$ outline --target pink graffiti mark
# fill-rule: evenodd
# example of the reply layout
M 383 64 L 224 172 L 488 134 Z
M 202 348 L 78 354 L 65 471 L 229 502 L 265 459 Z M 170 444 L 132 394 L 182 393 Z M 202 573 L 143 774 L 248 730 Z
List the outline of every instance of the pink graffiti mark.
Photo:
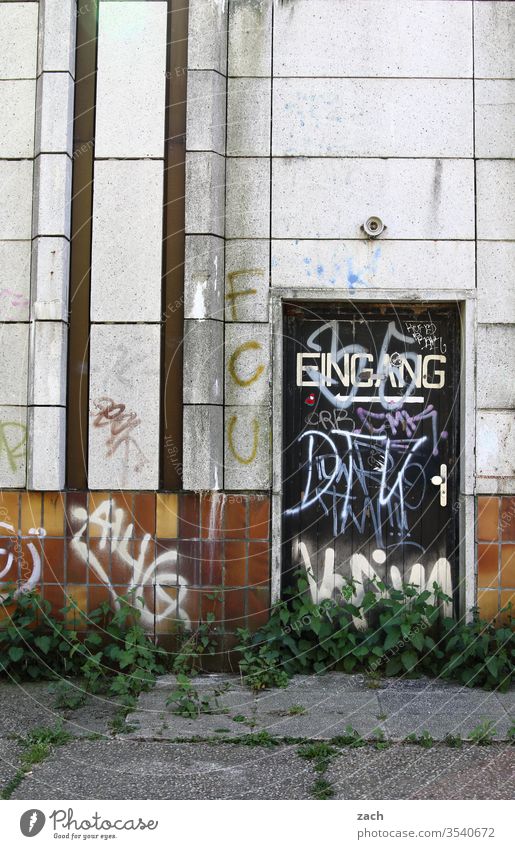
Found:
M 24 307 L 28 306 L 29 302 L 27 298 L 22 294 L 24 293 L 15 292 L 9 289 L 5 288 L 0 291 L 0 297 L 7 299 L 11 298 L 11 305 L 15 307 Z
M 400 430 L 403 436 L 413 437 L 418 429 L 421 421 L 431 418 L 433 445 L 432 455 L 438 456 L 438 413 L 432 405 L 428 405 L 423 411 L 412 416 L 404 409 L 378 414 L 358 406 L 356 412 L 363 425 L 355 431 L 361 433 L 364 425 L 370 434 L 374 435 L 391 433 L 395 438 Z M 404 445 L 404 440 L 391 440 L 391 446 L 402 449 Z M 446 439 L 449 434 L 445 430 L 440 433 L 440 438 Z M 373 425 L 373 421 L 382 423 L 377 427 Z
M 136 450 L 138 458 L 133 469 L 138 472 L 148 461 L 132 432 L 142 423 L 135 412 L 126 412 L 126 405 L 122 403 L 117 403 L 107 396 L 103 396 L 92 403 L 97 411 L 94 415 L 93 426 L 97 428 L 109 427 L 109 435 L 106 441 L 107 457 L 112 457 L 122 445 L 125 450 L 125 462 L 129 463 L 130 452 L 132 447 Z

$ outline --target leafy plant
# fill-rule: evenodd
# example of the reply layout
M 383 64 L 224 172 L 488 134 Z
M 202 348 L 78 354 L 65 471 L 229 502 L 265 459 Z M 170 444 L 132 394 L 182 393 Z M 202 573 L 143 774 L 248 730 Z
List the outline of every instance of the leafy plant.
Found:
M 202 714 L 228 713 L 227 709 L 221 707 L 217 699 L 228 689 L 228 685 L 213 689 L 212 691 L 203 691 L 201 695 L 199 691 L 193 684 L 190 677 L 182 672 L 177 675 L 175 688 L 166 700 L 166 705 L 171 708 L 173 714 L 193 719 L 198 718 Z
M 392 743 L 386 739 L 384 731 L 381 729 L 375 729 L 373 737 L 373 744 L 375 749 L 380 750 L 388 749 Z
M 445 679 L 454 679 L 469 687 L 481 687 L 488 690 L 496 689 L 502 692 L 509 690 L 513 672 L 513 662 L 515 658 L 515 634 L 513 628 L 514 623 L 511 614 L 511 603 L 502 611 L 510 616 L 510 628 L 508 625 L 498 628 L 493 624 L 477 619 L 468 624 L 458 623 L 451 619 L 444 619 L 442 625 L 443 633 L 440 642 L 443 655 L 439 675 Z
M 354 748 L 362 747 L 366 745 L 366 741 L 359 734 L 351 725 L 347 725 L 345 729 L 345 734 L 336 736 L 330 741 L 337 746 L 348 746 Z
M 57 685 L 51 685 L 50 690 L 55 696 L 55 707 L 62 710 L 76 710 L 85 704 L 87 694 L 84 689 L 65 680 L 61 680 Z
M 287 713 L 290 716 L 300 715 L 304 715 L 307 713 L 307 709 L 301 705 L 294 704 L 288 708 Z
M 463 744 L 463 739 L 458 735 L 454 735 L 450 734 L 445 737 L 444 742 L 448 747 L 453 748 L 462 748 Z
M 497 733 L 493 721 L 489 720 L 484 720 L 476 726 L 468 736 L 468 740 L 475 745 L 482 746 L 490 745 L 494 742 L 494 738 Z
M 327 800 L 333 798 L 334 794 L 334 789 L 332 785 L 326 779 L 322 778 L 318 778 L 314 783 L 311 792 L 314 799 L 321 800 Z
M 434 744 L 434 739 L 427 730 L 424 730 L 420 736 L 414 733 L 411 734 L 406 737 L 406 742 L 409 743 L 419 745 L 425 748 L 432 748 Z

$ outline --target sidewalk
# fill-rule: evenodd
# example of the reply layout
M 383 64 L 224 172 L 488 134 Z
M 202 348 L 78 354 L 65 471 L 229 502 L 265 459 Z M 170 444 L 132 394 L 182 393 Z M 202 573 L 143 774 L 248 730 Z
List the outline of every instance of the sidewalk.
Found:
M 383 680 L 373 690 L 362 677 L 333 673 L 322 676 L 295 676 L 287 688 L 253 695 L 236 676 L 210 675 L 192 680 L 204 693 L 229 687 L 219 698 L 219 714 L 202 714 L 197 720 L 174 716 L 165 703 L 174 686 L 174 676 L 161 677 L 154 690 L 141 695 L 136 709 L 121 726 L 116 720 L 117 705 L 100 697 L 89 697 L 85 705 L 74 711 L 58 711 L 46 684 L 0 684 L 1 713 L 0 728 L 0 783 L 13 799 L 349 799 L 508 799 L 515 793 L 513 748 L 506 742 L 515 717 L 515 693 L 493 694 L 427 680 Z M 20 766 L 24 736 L 37 727 L 54 727 L 59 723 L 72 737 L 53 748 L 41 763 L 35 763 L 15 787 L 9 785 Z M 480 746 L 446 740 L 447 735 L 467 737 L 480 723 L 490 721 L 496 734 L 491 745 Z M 357 748 L 348 745 L 349 725 L 369 742 Z M 427 748 L 405 740 L 411 733 L 420 737 L 425 730 L 433 737 Z

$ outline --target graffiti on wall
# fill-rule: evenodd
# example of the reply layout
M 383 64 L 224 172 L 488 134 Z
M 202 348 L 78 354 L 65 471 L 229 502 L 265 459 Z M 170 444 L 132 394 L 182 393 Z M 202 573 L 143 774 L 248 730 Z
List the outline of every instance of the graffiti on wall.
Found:
M 135 412 L 127 410 L 125 404 L 116 402 L 109 397 L 103 396 L 93 401 L 92 423 L 94 428 L 106 428 L 106 457 L 110 458 L 120 450 L 124 453 L 124 465 L 127 469 L 131 464 L 135 472 L 139 472 L 149 461 L 141 449 L 134 433 L 142 422 Z
M 25 462 L 27 435 L 27 429 L 25 425 L 18 421 L 5 421 L 0 423 L 0 460 L 3 458 L 7 463 L 10 470 L 14 472 L 19 468 L 20 464 Z

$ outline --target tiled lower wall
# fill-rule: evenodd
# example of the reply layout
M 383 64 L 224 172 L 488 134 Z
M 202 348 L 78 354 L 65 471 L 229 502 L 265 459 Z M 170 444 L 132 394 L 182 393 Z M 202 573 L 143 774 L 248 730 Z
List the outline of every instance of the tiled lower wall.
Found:
M 87 627 L 87 613 L 104 601 L 111 603 L 134 586 L 142 600 L 142 621 L 148 632 L 163 637 L 175 633 L 178 619 L 193 626 L 210 612 L 214 612 L 216 629 L 226 637 L 227 648 L 231 645 L 231 636 L 238 627 L 258 628 L 268 617 L 270 600 L 269 561 L 269 500 L 267 496 L 234 494 L 212 494 L 208 495 L 111 492 L 28 493 L 11 491 L 0 493 L 0 583 L 7 584 L 38 587 L 56 613 L 73 599 L 84 616 L 75 624 L 81 630 Z
M 515 607 L 515 497 L 479 496 L 477 506 L 477 563 L 478 585 L 478 605 L 481 616 L 489 620 L 496 617 L 499 610 L 505 607 L 511 601 Z

